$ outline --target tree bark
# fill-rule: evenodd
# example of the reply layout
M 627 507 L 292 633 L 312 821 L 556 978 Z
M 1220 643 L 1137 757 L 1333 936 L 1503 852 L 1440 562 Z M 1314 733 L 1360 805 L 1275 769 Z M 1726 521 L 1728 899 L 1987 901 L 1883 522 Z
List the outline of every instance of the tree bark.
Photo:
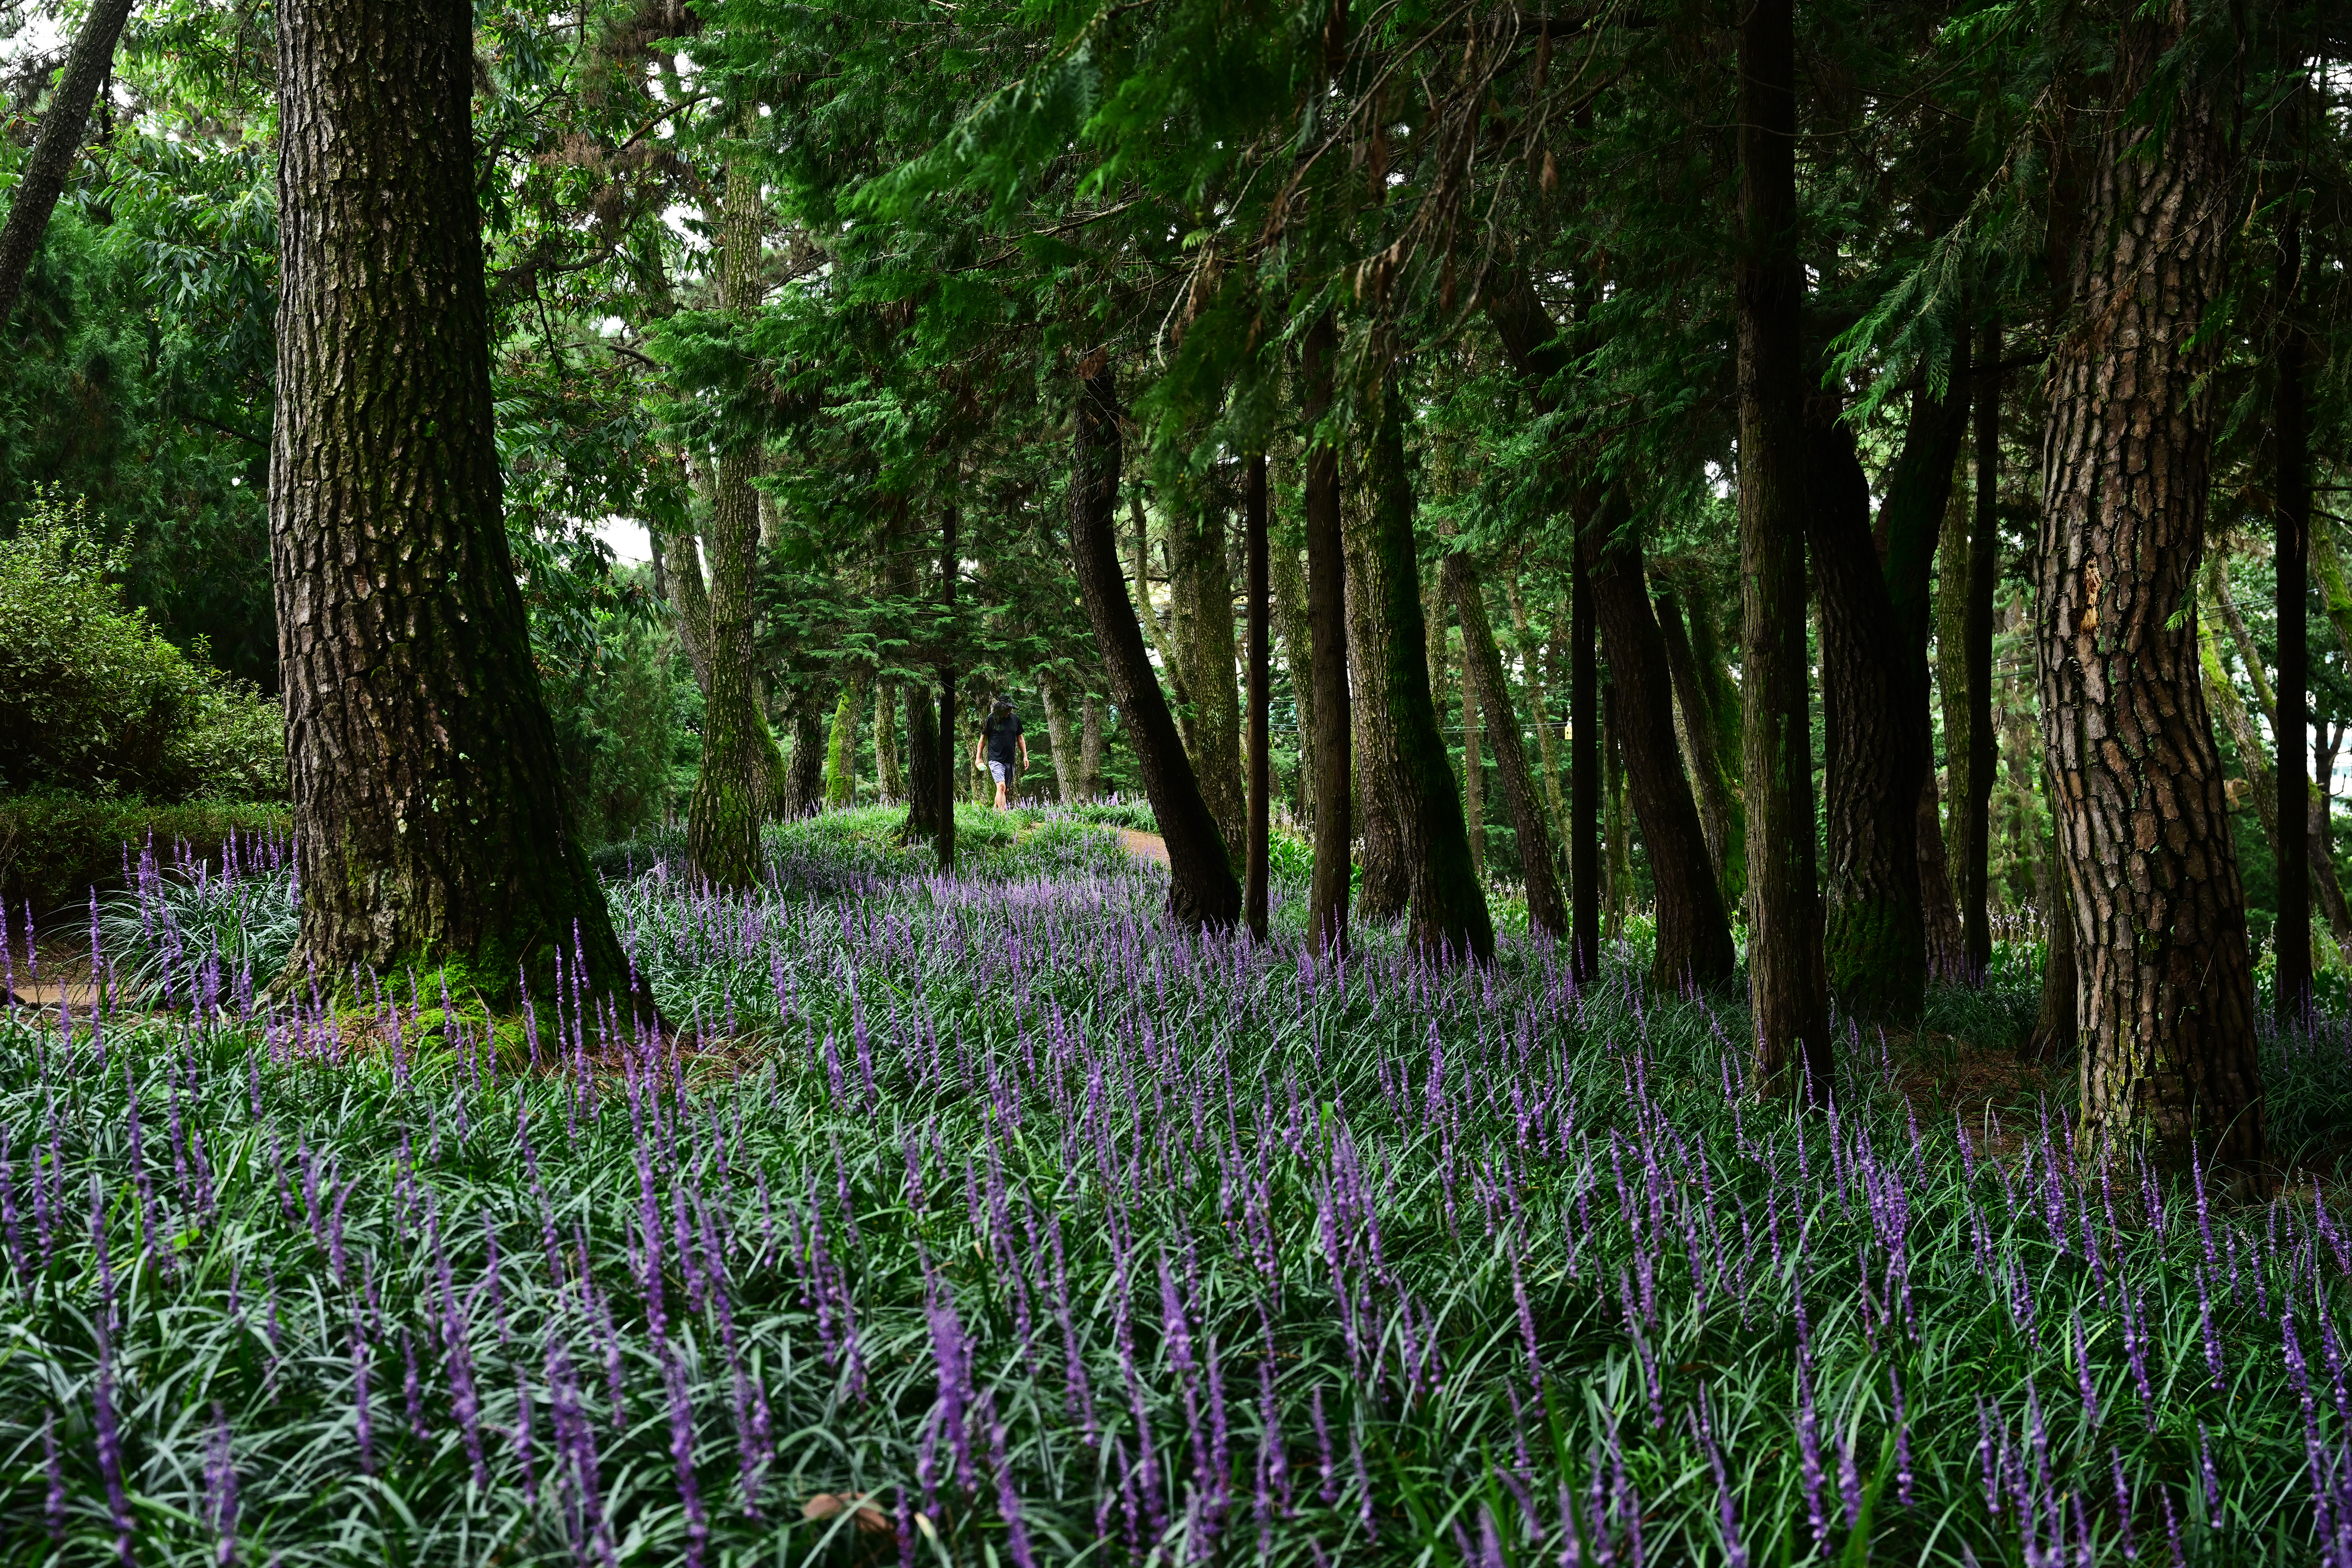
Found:
M 2299 224 L 2291 206 L 2279 244 L 2280 340 L 2275 351 L 2273 422 L 2276 476 L 2273 521 L 2277 661 L 2276 747 L 2278 786 L 2282 805 L 2309 799 L 2307 586 L 2312 502 L 2305 399 L 2305 342 L 2297 316 L 2302 245 Z M 2308 1022 L 2312 1002 L 2310 828 L 2308 810 L 2282 810 L 2278 812 L 2275 1015 L 2282 1025 Z
M 1415 502 L 1404 446 L 1404 398 L 1391 374 L 1382 392 L 1368 455 L 1370 498 L 1367 557 L 1374 601 L 1367 663 L 1382 697 L 1373 707 L 1372 753 L 1366 760 L 1366 772 L 1386 768 L 1395 782 L 1398 830 L 1412 890 L 1408 941 L 1423 958 L 1440 963 L 1486 962 L 1495 948 L 1491 918 L 1471 860 L 1467 834 L 1431 692 L 1413 528 Z
M 956 716 L 957 673 L 951 659 L 943 651 L 937 671 L 937 757 L 940 772 L 939 804 L 935 841 L 937 867 L 942 874 L 951 874 L 955 869 L 957 780 L 964 769 Z M 958 505 L 952 500 L 943 508 L 940 545 L 940 598 L 943 637 L 951 637 L 957 582 L 960 572 L 958 537 L 960 516 Z
M 1310 325 L 1302 345 L 1303 417 L 1308 432 L 1303 497 L 1315 736 L 1315 836 L 1309 894 L 1309 941 L 1319 954 L 1345 953 L 1351 880 L 1353 716 L 1350 709 L 1348 570 L 1342 524 L 1338 450 L 1331 433 L 1322 428 L 1330 416 L 1338 342 L 1336 327 L 1328 311 Z
M 1376 662 L 1384 636 L 1380 622 L 1383 600 L 1371 535 L 1371 498 L 1361 486 L 1343 504 L 1349 666 L 1353 697 L 1355 774 L 1353 797 L 1359 877 L 1355 895 L 1355 918 L 1385 925 L 1404 916 L 1411 905 L 1412 887 L 1395 775 L 1374 762 L 1381 754 L 1379 737 L 1385 726 L 1386 685 Z
M 1273 602 L 1290 681 L 1297 725 L 1299 821 L 1312 821 L 1315 809 L 1313 788 L 1317 771 L 1315 739 L 1317 732 L 1311 633 L 1308 627 L 1307 593 L 1297 549 L 1277 543 L 1270 552 L 1270 577 Z
M 1244 919 L 1252 936 L 1261 941 L 1267 936 L 1271 772 L 1270 746 L 1270 595 L 1267 527 L 1267 478 L 1265 455 L 1260 451 L 1247 456 L 1244 495 L 1247 656 L 1246 779 L 1248 790 L 1244 886 Z
M 1665 642 L 1652 611 L 1639 540 L 1629 534 L 1630 507 L 1622 488 L 1612 486 L 1601 497 L 1598 514 L 1580 530 L 1577 549 L 1591 592 L 1617 700 L 1612 730 L 1631 786 L 1632 804 L 1648 854 L 1656 901 L 1657 941 L 1651 978 L 1662 988 L 1711 988 L 1731 979 L 1737 960 L 1727 913 L 1673 727 L 1673 688 Z M 1621 906 L 1624 896 L 1612 873 L 1612 901 Z
M 895 681 L 881 676 L 875 681 L 874 747 L 878 796 L 882 804 L 890 805 L 900 803 L 906 797 L 905 781 L 900 768 L 896 732 Z
M 1222 498 L 1211 496 L 1165 512 L 1171 558 L 1176 654 L 1183 668 L 1182 690 L 1190 718 L 1182 727 L 1192 764 L 1202 795 L 1216 820 L 1230 858 L 1239 863 L 1245 854 L 1247 807 L 1242 772 L 1240 706 L 1236 690 L 1236 653 L 1225 518 Z
M 1851 428 L 1841 423 L 1834 398 L 1816 397 L 1809 417 L 1808 530 L 1821 609 L 1821 657 L 1827 736 L 1826 888 L 1823 946 L 1830 992 L 1849 1013 L 1869 1019 L 1910 1019 L 1925 999 L 1926 948 L 1916 841 L 1918 775 L 1927 755 L 1926 710 L 1906 681 L 1904 653 L 1886 584 L 1871 546 L 1868 486 Z
M 1162 669 L 1178 709 L 1190 711 L 1191 698 L 1185 681 L 1185 659 L 1159 618 L 1151 598 L 1150 549 L 1149 516 L 1140 485 L 1129 492 L 1134 555 L 1134 579 L 1137 616 L 1149 648 L 1159 651 Z M 1179 607 L 1175 584 L 1171 581 L 1171 615 Z
M 709 689 L 709 610 L 697 535 L 689 529 L 665 536 L 660 543 L 668 555 L 667 576 L 670 602 L 677 615 L 677 629 L 700 690 L 708 700 Z
M 826 712 L 819 693 L 804 688 L 793 694 L 788 710 L 793 727 L 793 747 L 787 765 L 782 769 L 775 812 L 786 820 L 796 820 L 819 813 L 827 800 L 824 779 L 827 748 Z
M 2141 1142 L 2164 1160 L 2186 1164 L 2193 1151 L 2221 1166 L 2250 1170 L 2265 1156 L 2247 930 L 2218 756 L 2196 669 L 2195 630 L 2174 622 L 2192 590 L 2203 544 L 2213 417 L 2208 378 L 2218 349 L 2196 329 L 2221 287 L 2228 217 L 2226 144 L 2204 82 L 2188 79 L 2152 131 L 2129 111 L 2183 24 L 2136 18 L 2123 25 L 2106 131 L 2071 268 L 2078 315 L 2053 352 L 2049 374 L 2040 580 L 2042 739 L 2056 788 L 2062 846 L 2082 970 L 2082 1137 L 2091 1156 L 2113 1162 Z
M 1565 831 L 1567 813 L 1560 783 L 1558 749 L 1559 742 L 1551 718 L 1549 683 L 1546 679 L 1548 662 L 1538 650 L 1525 601 L 1524 591 L 1516 575 L 1507 580 L 1508 602 L 1512 612 L 1515 639 L 1523 664 L 1524 681 L 1533 710 L 1544 794 L 1548 808 L 1548 840 L 1555 844 Z
M 1936 771 L 1930 756 L 1924 763 L 1915 817 L 1915 833 L 1920 877 L 1927 971 L 1931 981 L 1959 982 L 1970 977 L 1957 897 L 1950 882 L 1943 836 L 1944 820 Z
M 1969 727 L 1968 795 L 1964 804 L 1960 897 L 1965 950 L 1973 974 L 1980 977 L 1990 970 L 1991 954 L 1990 922 L 1990 803 L 2000 759 L 1991 706 L 1993 608 L 1999 567 L 1998 479 L 2000 332 L 1998 324 L 1987 326 L 1978 362 L 1975 418 L 1974 527 L 1969 548 L 1964 654 Z
M 751 482 L 761 458 L 757 440 L 738 438 L 717 453 L 708 545 L 709 580 L 707 650 L 709 678 L 705 705 L 703 758 L 688 810 L 688 852 L 696 874 L 715 887 L 738 890 L 757 886 L 763 871 L 758 828 L 777 803 L 784 762 L 761 707 L 755 674 L 754 580 L 759 546 L 758 495 Z M 738 155 L 728 162 L 722 225 L 720 291 L 722 307 L 730 314 L 747 319 L 759 306 L 759 251 L 762 206 L 758 176 L 746 156 Z
M 2035 1060 L 2049 1061 L 2075 1047 L 2079 1037 L 2077 1001 L 2079 978 L 2073 919 L 2063 862 L 2054 832 L 2047 849 L 2048 864 L 2044 880 L 2048 892 L 2043 908 L 2045 956 L 2036 1020 L 2026 1052 Z
M 1075 430 L 1070 546 L 1080 589 L 1111 684 L 1111 695 L 1121 709 L 1171 862 L 1170 914 L 1188 925 L 1229 928 L 1241 915 L 1242 893 L 1225 852 L 1223 840 L 1201 792 L 1145 648 L 1137 618 L 1129 610 L 1114 538 L 1122 444 L 1115 376 L 1105 352 L 1097 349 L 1082 363 Z
M 1793 1093 L 1808 1103 L 1825 1103 L 1834 1091 L 1815 862 L 1805 602 L 1802 277 L 1797 255 L 1793 26 L 1791 0 L 1753 0 L 1741 23 L 1738 60 L 1741 251 L 1736 278 L 1739 430 L 1738 486 L 1743 587 L 1742 686 L 1750 914 L 1749 967 L 1756 1079 L 1768 1092 Z
M 1601 934 L 1601 899 L 1599 854 L 1600 776 L 1598 678 L 1591 592 L 1580 550 L 1572 550 L 1570 616 L 1570 845 L 1573 972 L 1580 982 L 1591 982 L 1600 974 Z
M 1601 736 L 1602 761 L 1605 883 L 1603 930 L 1609 941 L 1622 941 L 1630 891 L 1630 825 L 1627 813 L 1626 781 L 1622 725 L 1623 709 L 1619 687 L 1613 678 L 1603 683 L 1601 695 L 1603 719 Z
M 563 962 L 601 992 L 619 992 L 629 974 L 597 882 L 578 842 L 503 520 L 471 133 L 471 13 L 454 4 L 391 5 L 380 0 L 292 0 L 278 11 L 281 265 L 270 517 L 297 864 L 302 885 L 300 933 L 285 984 L 340 986 L 353 971 L 462 965 L 451 983 L 510 999 L 519 982 L 549 998 Z
M 1067 701 L 1055 676 L 1049 672 L 1040 674 L 1038 685 L 1047 723 L 1048 739 L 1059 800 L 1066 806 L 1079 800 L 1079 776 L 1081 764 Z
M 131 8 L 131 0 L 96 0 L 85 16 L 16 187 L 5 225 L 0 225 L 0 330 L 7 326 L 25 278 L 81 147 L 95 100 L 110 73 L 117 42 Z
M 1098 800 L 1103 794 L 1103 755 L 1105 740 L 1105 717 L 1101 697 L 1089 691 L 1083 699 L 1080 752 L 1082 760 L 1081 789 L 1085 799 Z
M 1568 912 L 1558 883 L 1552 843 L 1543 803 L 1528 769 L 1508 685 L 1475 570 L 1466 553 L 1449 554 L 1444 565 L 1462 632 L 1465 666 L 1474 685 L 1479 707 L 1496 717 L 1492 731 L 1497 769 L 1517 842 L 1531 927 L 1555 940 L 1569 932 Z
M 911 681 L 903 686 L 907 735 L 907 817 L 898 833 L 900 842 L 937 841 L 940 817 L 946 809 L 945 785 L 948 774 L 940 763 L 935 695 L 926 682 Z
M 1465 829 L 1469 839 L 1474 872 L 1483 887 L 1486 880 L 1485 847 L 1486 820 L 1484 784 L 1483 713 L 1465 645 L 1461 662 L 1461 685 L 1459 704 L 1464 737 L 1463 795 Z M 1447 595 L 1441 592 L 1437 602 L 1442 612 Z
M 1681 732 L 1687 744 L 1689 773 L 1697 782 L 1697 802 L 1707 852 L 1719 888 L 1728 887 L 1731 855 L 1735 847 L 1734 815 L 1736 809 L 1725 773 L 1714 706 L 1708 697 L 1688 635 L 1679 597 L 1669 585 L 1659 591 L 1654 602 L 1676 704 L 1682 717 Z
M 855 805 L 859 721 L 866 706 L 871 682 L 870 672 L 856 669 L 847 676 L 834 715 L 826 748 L 823 797 L 829 809 L 845 809 Z

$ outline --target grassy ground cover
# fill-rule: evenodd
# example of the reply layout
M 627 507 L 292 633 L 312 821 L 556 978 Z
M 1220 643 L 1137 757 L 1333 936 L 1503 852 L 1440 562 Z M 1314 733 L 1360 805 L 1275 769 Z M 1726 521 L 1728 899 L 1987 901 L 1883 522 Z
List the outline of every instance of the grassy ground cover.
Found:
M 888 839 L 889 814 L 849 812 L 775 832 L 771 891 L 732 903 L 699 895 L 662 859 L 626 858 L 613 893 L 633 956 L 680 1037 L 621 1035 L 557 995 L 496 1030 L 425 982 L 347 1006 L 256 1007 L 246 972 L 275 943 L 221 930 L 283 922 L 292 896 L 266 858 L 195 885 L 156 869 L 103 933 L 122 1005 L 0 1020 L 0 1557 L 20 1563 L 1453 1563 L 2345 1561 L 2352 1503 L 2342 1330 L 2352 1239 L 2310 1183 L 2241 1205 L 2186 1176 L 2075 1166 L 2063 1102 L 1987 1098 L 1960 1116 L 1903 1097 L 1937 1063 L 1854 1030 L 1837 1113 L 1799 1120 L 1745 1093 L 1738 1007 L 1643 994 L 1634 961 L 1580 989 L 1551 952 L 1509 939 L 1488 971 L 1432 974 L 1376 932 L 1338 969 L 1302 956 L 1294 886 L 1269 945 L 1188 936 L 1160 920 L 1161 883 L 1097 826 L 1048 813 L 964 818 L 965 876 L 943 882 Z M 2334 1027 L 2268 1051 L 2282 1126 L 2309 1142 L 2344 1103 L 2347 1037 Z M 2021 949 L 1983 993 L 1938 997 L 1933 1027 L 2011 1028 L 2032 979 Z

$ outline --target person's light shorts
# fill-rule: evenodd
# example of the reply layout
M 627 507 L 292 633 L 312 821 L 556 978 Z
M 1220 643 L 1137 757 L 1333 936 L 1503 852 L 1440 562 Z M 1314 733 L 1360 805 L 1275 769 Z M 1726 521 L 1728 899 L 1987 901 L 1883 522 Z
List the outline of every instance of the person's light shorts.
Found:
M 1013 780 L 1013 764 L 990 758 L 988 765 L 992 779 L 998 785 L 1009 787 Z

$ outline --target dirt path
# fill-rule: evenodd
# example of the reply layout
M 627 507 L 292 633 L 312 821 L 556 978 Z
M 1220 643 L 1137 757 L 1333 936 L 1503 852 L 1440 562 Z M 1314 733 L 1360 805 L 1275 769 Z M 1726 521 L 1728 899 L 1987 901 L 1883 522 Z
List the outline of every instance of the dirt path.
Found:
M 1154 862 L 1166 869 L 1171 864 L 1163 837 L 1159 834 L 1122 828 L 1118 830 L 1118 837 L 1123 847 L 1139 859 Z

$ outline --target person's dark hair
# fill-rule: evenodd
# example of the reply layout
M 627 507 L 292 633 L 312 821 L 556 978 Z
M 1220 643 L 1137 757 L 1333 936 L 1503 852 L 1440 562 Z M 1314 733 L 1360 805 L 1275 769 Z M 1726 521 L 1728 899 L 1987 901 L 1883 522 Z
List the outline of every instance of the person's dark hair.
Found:
M 990 716 L 992 723 L 1000 723 L 1003 720 L 1012 716 L 1013 713 L 1013 704 L 1002 695 L 996 698 Z

